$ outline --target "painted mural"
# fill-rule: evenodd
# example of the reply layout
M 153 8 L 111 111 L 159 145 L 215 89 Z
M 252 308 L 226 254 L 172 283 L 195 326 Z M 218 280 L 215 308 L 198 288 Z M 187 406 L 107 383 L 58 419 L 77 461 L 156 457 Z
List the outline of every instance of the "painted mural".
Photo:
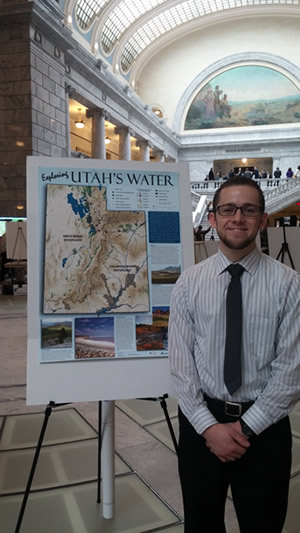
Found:
M 231 69 L 215 77 L 200 90 L 194 99 L 187 114 L 184 127 L 185 130 L 197 130 L 201 129 L 280 124 L 300 122 L 300 91 L 286 76 L 270 68 L 252 65 L 254 66 L 242 66 Z

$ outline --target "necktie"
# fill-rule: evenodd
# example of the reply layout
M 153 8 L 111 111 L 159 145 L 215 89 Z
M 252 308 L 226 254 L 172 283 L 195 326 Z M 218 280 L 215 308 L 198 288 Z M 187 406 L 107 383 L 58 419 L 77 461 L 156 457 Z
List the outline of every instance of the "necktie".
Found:
M 231 275 L 231 281 L 228 288 L 226 302 L 226 338 L 225 349 L 224 372 L 224 378 L 225 384 L 230 394 L 233 394 L 241 385 L 241 351 L 242 329 L 242 295 L 240 278 L 244 270 L 244 268 L 239 264 L 231 264 L 227 269 Z

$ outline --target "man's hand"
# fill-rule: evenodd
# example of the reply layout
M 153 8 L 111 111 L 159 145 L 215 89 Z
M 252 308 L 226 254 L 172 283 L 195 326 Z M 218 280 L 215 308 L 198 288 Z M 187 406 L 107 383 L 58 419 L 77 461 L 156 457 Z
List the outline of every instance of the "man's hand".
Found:
M 218 423 L 211 426 L 204 431 L 202 435 L 206 440 L 206 445 L 222 462 L 233 461 L 243 456 L 250 445 L 250 443 L 247 438 L 242 432 L 240 423 L 238 420 L 237 422 L 224 424 Z

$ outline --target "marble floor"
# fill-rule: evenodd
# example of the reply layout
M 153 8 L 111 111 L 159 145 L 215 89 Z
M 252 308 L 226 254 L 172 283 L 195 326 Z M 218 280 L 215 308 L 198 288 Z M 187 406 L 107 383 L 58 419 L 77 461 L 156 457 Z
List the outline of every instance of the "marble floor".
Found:
M 177 459 L 162 409 L 158 401 L 132 400 L 115 402 L 115 481 L 116 501 L 114 518 L 107 520 L 102 517 L 101 504 L 97 503 L 98 402 L 70 404 L 53 410 L 50 418 L 21 526 L 20 533 L 144 533 L 149 532 L 183 533 L 183 514 L 180 487 L 177 471 Z M 16 294 L 11 296 L 0 296 L 0 346 L 1 356 L 0 391 L 0 531 L 4 533 L 14 533 L 38 437 L 44 418 L 45 406 L 26 406 L 26 381 L 27 303 L 26 294 Z M 298 533 L 299 518 L 298 505 L 300 494 L 300 409 L 296 408 L 292 416 L 294 440 L 294 452 L 289 509 L 284 533 Z M 239 533 L 232 502 L 229 496 L 226 508 L 226 523 L 227 533 Z M 167 401 L 168 410 L 176 437 L 178 433 L 176 400 L 170 397 Z

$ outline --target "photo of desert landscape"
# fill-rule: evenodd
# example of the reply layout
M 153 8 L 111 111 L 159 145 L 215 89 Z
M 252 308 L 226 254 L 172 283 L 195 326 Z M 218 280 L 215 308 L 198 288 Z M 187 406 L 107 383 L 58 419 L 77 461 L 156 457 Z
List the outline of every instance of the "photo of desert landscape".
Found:
M 169 307 L 154 307 L 152 316 L 141 316 L 136 317 L 136 347 L 138 351 L 165 351 L 168 347 L 168 327 Z

